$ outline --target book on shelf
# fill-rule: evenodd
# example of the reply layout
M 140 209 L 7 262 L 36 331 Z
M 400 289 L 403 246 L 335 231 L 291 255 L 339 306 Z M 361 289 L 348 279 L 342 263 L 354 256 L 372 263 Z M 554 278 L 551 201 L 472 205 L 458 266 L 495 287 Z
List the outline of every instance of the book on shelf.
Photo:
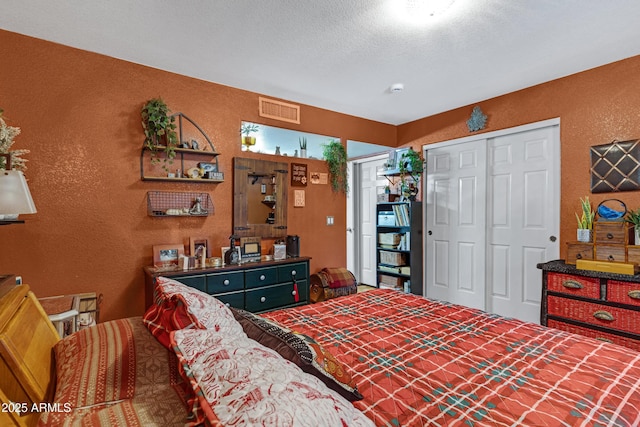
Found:
M 393 205 L 393 211 L 395 215 L 396 221 L 396 226 L 408 226 L 410 225 L 408 208 L 408 204 L 402 203 L 404 204 Z
M 393 266 L 381 264 L 379 264 L 377 268 L 381 271 L 400 274 L 409 275 L 410 275 L 410 266 Z

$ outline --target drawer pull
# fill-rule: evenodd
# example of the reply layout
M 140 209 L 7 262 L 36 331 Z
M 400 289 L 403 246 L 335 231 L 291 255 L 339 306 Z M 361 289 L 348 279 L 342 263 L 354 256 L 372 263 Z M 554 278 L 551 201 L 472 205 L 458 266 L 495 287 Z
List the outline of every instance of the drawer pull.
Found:
M 292 276 L 296 276 L 297 273 L 296 270 L 292 270 L 291 273 Z
M 574 280 L 567 280 L 562 282 L 562 286 L 569 289 L 582 289 L 583 287 L 583 285 L 581 283 Z
M 297 293 L 294 289 L 291 294 L 292 294 L 294 297 Z
M 615 343 L 611 340 L 603 337 L 597 337 L 594 339 L 601 341 L 609 343 Z
M 593 316 L 597 319 L 607 321 L 613 321 L 615 320 L 614 316 L 610 313 L 604 310 L 599 310 L 595 312 L 594 311 Z
M 224 284 L 225 286 L 230 284 L 230 283 L 229 279 L 225 279 L 223 282 L 223 286 Z
M 608 258 L 609 261 L 615 261 L 615 259 L 613 255 L 609 255 Z
M 262 281 L 264 281 L 266 277 L 264 276 L 266 275 L 260 275 L 259 279 Z
M 576 253 L 576 259 L 582 259 L 582 254 L 578 253 L 577 255 Z
M 607 233 L 606 235 L 607 239 L 613 239 L 614 237 L 615 236 L 611 233 Z
M 260 298 L 260 302 L 262 303 L 266 302 L 266 296 L 265 298 L 264 296 Z
M 640 299 L 640 290 L 632 290 L 628 292 L 628 296 L 633 299 Z

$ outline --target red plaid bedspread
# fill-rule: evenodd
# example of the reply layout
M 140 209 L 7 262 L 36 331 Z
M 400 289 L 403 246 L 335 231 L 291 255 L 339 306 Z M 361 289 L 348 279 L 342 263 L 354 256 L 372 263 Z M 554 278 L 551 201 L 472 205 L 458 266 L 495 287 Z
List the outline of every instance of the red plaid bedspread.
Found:
M 353 403 L 379 426 L 640 426 L 640 353 L 633 350 L 548 328 L 390 290 L 374 290 L 315 304 L 267 313 L 262 315 L 315 338 L 333 352 L 337 358 L 352 368 L 352 374 L 365 400 Z

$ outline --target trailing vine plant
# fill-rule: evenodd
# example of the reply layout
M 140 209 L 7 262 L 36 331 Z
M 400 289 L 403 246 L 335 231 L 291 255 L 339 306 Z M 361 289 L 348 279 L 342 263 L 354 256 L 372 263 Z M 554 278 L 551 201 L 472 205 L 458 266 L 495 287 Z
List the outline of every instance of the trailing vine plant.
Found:
M 335 192 L 342 192 L 347 194 L 349 189 L 348 186 L 347 159 L 347 154 L 344 146 L 338 141 L 332 140 L 327 144 L 323 144 L 323 156 L 328 166 L 332 190 Z
M 151 153 L 151 160 L 152 164 L 156 164 L 160 162 L 159 153 L 164 152 L 163 161 L 163 169 L 168 170 L 167 165 L 172 163 L 176 155 L 176 148 L 178 145 L 178 137 L 176 131 L 175 116 L 170 115 L 170 110 L 164 101 L 160 98 L 153 98 L 144 105 L 141 111 L 142 125 L 145 135 L 144 145 Z

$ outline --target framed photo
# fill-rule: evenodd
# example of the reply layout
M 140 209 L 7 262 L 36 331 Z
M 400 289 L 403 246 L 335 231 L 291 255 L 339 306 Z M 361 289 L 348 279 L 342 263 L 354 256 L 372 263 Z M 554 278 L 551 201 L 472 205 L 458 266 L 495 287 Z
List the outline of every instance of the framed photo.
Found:
M 184 254 L 184 246 L 181 244 L 170 244 L 166 245 L 153 245 L 153 262 L 155 267 L 161 267 L 178 266 L 180 256 Z
M 393 169 L 398 170 L 400 169 L 401 162 L 403 161 L 402 158 L 403 154 L 407 153 L 411 149 L 409 148 L 404 148 L 400 149 L 396 149 L 395 152 L 395 165 Z
M 207 238 L 190 237 L 190 256 L 195 256 L 201 252 L 198 251 L 204 250 L 206 258 L 211 258 L 211 251 L 208 240 Z
M 225 256 L 226 252 L 230 250 L 230 247 L 226 246 L 228 247 L 221 247 L 221 254 L 223 265 L 224 265 Z M 240 246 L 236 246 L 235 248 L 237 252 L 237 259 L 240 260 L 241 260 L 241 250 Z

